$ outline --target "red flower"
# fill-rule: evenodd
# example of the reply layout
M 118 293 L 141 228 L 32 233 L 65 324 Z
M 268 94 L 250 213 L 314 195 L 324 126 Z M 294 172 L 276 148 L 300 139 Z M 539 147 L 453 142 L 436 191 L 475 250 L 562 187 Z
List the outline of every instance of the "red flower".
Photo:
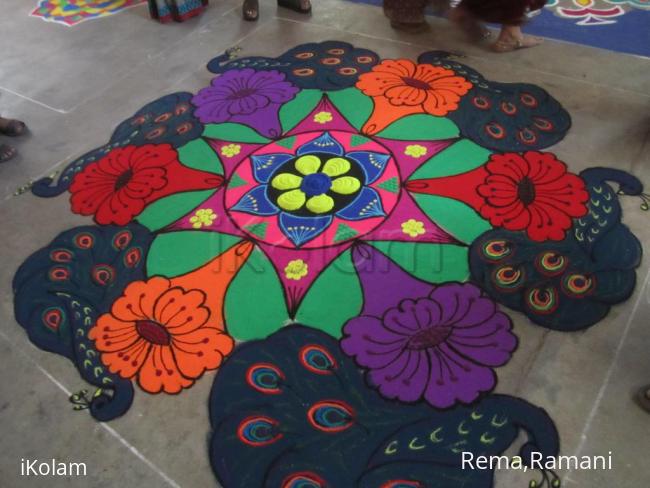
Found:
M 125 225 L 131 221 L 133 217 L 141 213 L 147 203 L 156 198 L 153 194 L 167 185 L 167 166 L 177 161 L 177 154 L 170 144 L 154 145 L 149 144 L 138 147 L 130 146 L 114 149 L 100 160 L 89 165 L 75 177 L 70 187 L 72 211 L 82 215 L 94 215 L 97 223 Z
M 589 197 L 582 179 L 576 175 L 568 172 L 565 164 L 557 159 L 553 154 L 530 151 L 521 155 L 516 153 L 494 154 L 486 166 L 489 175 L 478 188 L 478 193 L 483 197 L 484 202 L 479 211 L 492 225 L 510 230 L 526 230 L 530 239 L 537 241 L 564 239 L 566 230 L 572 227 L 572 218 L 584 216 L 587 212 L 586 203 Z

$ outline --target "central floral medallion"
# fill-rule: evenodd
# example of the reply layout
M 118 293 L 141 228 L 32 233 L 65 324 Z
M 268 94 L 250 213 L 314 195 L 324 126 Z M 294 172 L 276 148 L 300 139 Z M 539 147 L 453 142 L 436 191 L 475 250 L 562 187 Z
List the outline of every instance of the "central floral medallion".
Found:
M 240 163 L 234 171 L 226 190 L 226 208 L 231 219 L 243 232 L 278 246 L 293 248 L 314 248 L 339 244 L 365 235 L 381 224 L 393 210 L 399 197 L 400 179 L 396 164 L 389 150 L 377 142 L 356 133 L 333 130 L 329 131 L 311 131 L 284 138 L 261 147 Z

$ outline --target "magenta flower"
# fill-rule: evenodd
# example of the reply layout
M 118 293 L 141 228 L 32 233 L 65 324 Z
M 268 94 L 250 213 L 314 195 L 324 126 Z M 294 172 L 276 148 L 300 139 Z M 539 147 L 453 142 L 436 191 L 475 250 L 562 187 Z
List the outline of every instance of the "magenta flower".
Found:
M 367 377 L 370 383 L 377 388 L 382 396 L 407 402 L 415 402 L 423 398 L 434 407 L 447 408 L 458 402 L 471 403 L 483 392 L 492 391 L 497 381 L 492 368 L 507 363 L 518 343 L 511 331 L 511 322 L 507 315 L 497 310 L 495 303 L 481 293 L 479 288 L 471 284 L 450 283 L 437 287 L 427 296 L 413 300 L 406 299 L 379 316 L 362 315 L 349 321 L 344 328 L 345 336 L 341 343 L 344 352 L 353 357 L 358 365 L 368 370 Z
M 284 103 L 294 98 L 299 89 L 285 79 L 285 75 L 277 71 L 256 71 L 252 69 L 242 69 L 229 71 L 213 79 L 210 86 L 202 89 L 193 97 L 192 102 L 197 108 L 193 114 L 204 123 L 212 123 L 235 122 L 251 126 L 261 134 L 268 137 L 278 137 L 282 132 L 278 114 L 280 106 Z

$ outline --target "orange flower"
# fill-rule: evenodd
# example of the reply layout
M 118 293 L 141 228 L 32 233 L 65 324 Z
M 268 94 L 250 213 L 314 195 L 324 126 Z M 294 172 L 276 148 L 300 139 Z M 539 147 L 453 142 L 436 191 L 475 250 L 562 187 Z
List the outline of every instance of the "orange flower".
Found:
M 386 60 L 372 68 L 372 71 L 361 75 L 356 85 L 364 94 L 373 98 L 374 104 L 373 112 L 363 128 L 363 133 L 376 134 L 398 119 L 407 115 L 423 113 L 439 116 L 444 116 L 457 109 L 460 98 L 472 88 L 472 84 L 451 70 L 427 64 L 416 64 L 409 60 Z
M 206 295 L 202 290 L 194 289 L 188 290 L 175 285 L 166 278 L 154 277 L 146 281 L 136 281 L 127 286 L 122 297 L 115 301 L 110 312 L 101 316 L 89 332 L 89 338 L 95 341 L 96 348 L 101 352 L 101 359 L 111 372 L 125 378 L 136 377 L 141 388 L 150 393 L 177 393 L 190 386 L 207 370 L 217 368 L 233 347 L 233 341 L 212 318 L 210 309 L 206 305 Z

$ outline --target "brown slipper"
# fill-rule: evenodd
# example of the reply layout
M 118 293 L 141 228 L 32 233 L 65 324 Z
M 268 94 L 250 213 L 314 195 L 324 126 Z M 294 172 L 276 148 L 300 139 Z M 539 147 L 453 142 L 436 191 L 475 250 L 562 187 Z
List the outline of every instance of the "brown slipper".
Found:
M 636 397 L 636 400 L 639 406 L 645 410 L 646 412 L 650 413 L 650 385 L 647 385 L 638 390 Z
M 3 163 L 10 160 L 11 159 L 17 154 L 17 150 L 13 147 L 5 144 L 0 144 L 0 163 Z
M 7 136 L 18 136 L 22 135 L 26 132 L 27 128 L 25 124 L 21 121 L 13 119 L 8 119 L 0 117 L 0 133 L 1 133 Z

